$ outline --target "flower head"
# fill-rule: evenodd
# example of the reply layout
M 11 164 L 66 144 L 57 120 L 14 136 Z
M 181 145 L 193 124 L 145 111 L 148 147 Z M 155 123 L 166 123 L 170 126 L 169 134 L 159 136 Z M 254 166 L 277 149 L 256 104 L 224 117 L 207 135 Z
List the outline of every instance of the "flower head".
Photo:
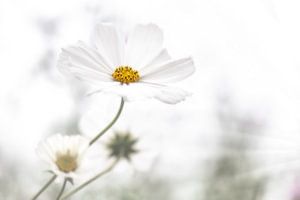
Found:
M 107 144 L 106 146 L 109 152 L 109 156 L 111 157 L 120 158 L 124 158 L 130 161 L 133 154 L 136 154 L 138 151 L 135 146 L 138 141 L 138 139 L 133 137 L 129 132 L 124 133 L 118 132 L 113 136 Z
M 97 26 L 96 32 L 95 47 L 88 47 L 84 42 L 79 42 L 75 45 L 63 49 L 58 62 L 58 68 L 66 74 L 71 75 L 91 83 L 97 86 L 97 92 L 113 93 L 123 97 L 126 100 L 130 100 L 143 97 L 152 97 L 167 103 L 176 103 L 185 99 L 188 93 L 180 89 L 165 85 L 165 84 L 183 80 L 192 74 L 195 69 L 193 61 L 190 57 L 179 59 L 171 59 L 166 49 L 163 48 L 163 34 L 159 27 L 153 24 L 143 25 L 137 25 L 127 37 L 123 36 L 114 26 L 101 24 Z
M 63 136 L 59 134 L 52 136 L 40 143 L 37 149 L 37 152 L 40 157 L 49 164 L 49 170 L 56 175 L 64 178 L 68 178 L 72 179 L 72 178 L 76 177 L 76 173 L 80 172 L 81 162 L 84 154 L 89 145 L 89 140 L 83 137 L 78 135 L 68 136 Z

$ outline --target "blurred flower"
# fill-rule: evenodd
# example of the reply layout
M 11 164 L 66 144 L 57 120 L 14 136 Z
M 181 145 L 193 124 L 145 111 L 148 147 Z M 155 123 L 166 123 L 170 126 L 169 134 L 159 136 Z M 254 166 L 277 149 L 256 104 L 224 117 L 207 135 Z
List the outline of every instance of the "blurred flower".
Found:
M 171 60 L 167 50 L 163 48 L 163 34 L 159 27 L 153 24 L 143 25 L 137 25 L 129 35 L 125 37 L 112 25 L 99 24 L 97 28 L 95 42 L 96 47 L 90 47 L 80 41 L 75 45 L 63 49 L 58 62 L 58 68 L 65 74 L 74 76 L 93 84 L 97 87 L 96 92 L 112 93 L 121 96 L 126 100 L 131 100 L 139 98 L 148 98 L 153 97 L 163 102 L 173 104 L 183 100 L 190 94 L 183 90 L 165 85 L 166 83 L 170 83 L 182 80 L 194 73 L 195 69 L 192 58 L 189 57 L 180 59 Z
M 129 129 L 124 127 L 120 127 L 111 132 L 111 135 L 107 135 L 107 137 L 104 137 L 101 144 L 98 148 L 103 148 L 100 152 L 106 153 L 105 156 L 101 155 L 101 157 L 109 158 L 109 160 L 104 160 L 106 161 L 98 164 L 101 165 L 105 165 L 108 161 L 111 162 L 114 160 L 119 159 L 118 164 L 114 170 L 116 174 L 122 175 L 125 180 L 133 175 L 137 173 L 145 173 L 151 170 L 159 162 L 159 158 L 161 153 L 161 140 L 154 134 L 148 134 L 144 132 L 140 135 L 140 129 L 132 127 Z
M 37 149 L 37 153 L 41 159 L 49 164 L 50 171 L 56 175 L 61 178 L 68 178 L 72 180 L 78 176 L 82 166 L 81 164 L 83 156 L 89 145 L 89 140 L 83 137 L 78 135 L 70 136 L 63 136 L 59 134 L 53 136 L 40 143 Z
M 300 179 L 298 176 L 295 181 L 294 186 L 292 191 L 292 195 L 291 200 L 300 200 Z
M 131 132 L 120 133 L 122 132 L 117 132 L 110 140 L 107 144 L 106 146 L 109 152 L 109 157 L 114 157 L 118 159 L 121 158 L 123 158 L 129 161 L 131 161 L 131 157 L 132 155 L 137 153 L 138 151 L 136 148 L 136 144 L 138 141 L 138 139 L 134 137 L 129 133 Z

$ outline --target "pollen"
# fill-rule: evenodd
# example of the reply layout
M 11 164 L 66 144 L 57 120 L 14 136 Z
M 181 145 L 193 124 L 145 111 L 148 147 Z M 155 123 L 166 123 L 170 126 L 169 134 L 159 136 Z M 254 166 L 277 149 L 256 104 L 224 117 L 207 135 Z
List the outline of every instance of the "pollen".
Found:
M 77 156 L 70 155 L 69 153 L 62 155 L 58 155 L 56 160 L 56 164 L 60 171 L 67 173 L 71 172 L 76 170 L 78 166 L 77 163 Z
M 114 80 L 119 82 L 123 84 L 127 84 L 139 81 L 140 77 L 140 76 L 137 70 L 135 70 L 129 66 L 119 66 L 121 67 L 117 67 L 113 73 L 112 76 Z

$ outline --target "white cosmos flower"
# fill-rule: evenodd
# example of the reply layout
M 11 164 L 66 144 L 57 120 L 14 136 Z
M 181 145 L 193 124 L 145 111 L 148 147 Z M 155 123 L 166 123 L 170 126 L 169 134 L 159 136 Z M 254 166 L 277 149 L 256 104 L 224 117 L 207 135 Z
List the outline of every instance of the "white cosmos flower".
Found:
M 163 102 L 173 104 L 182 101 L 189 93 L 180 89 L 168 86 L 165 84 L 176 82 L 184 79 L 191 75 L 195 70 L 192 58 L 171 59 L 167 51 L 163 46 L 163 34 L 159 27 L 153 24 L 141 25 L 137 25 L 127 37 L 123 35 L 112 25 L 99 24 L 96 29 L 95 42 L 95 47 L 90 47 L 83 42 L 79 41 L 76 45 L 62 49 L 58 62 L 58 68 L 65 74 L 71 75 L 93 84 L 97 87 L 96 92 L 112 93 L 121 96 L 126 100 L 132 100 L 138 98 L 153 97 Z
M 55 174 L 60 178 L 77 178 L 80 173 L 82 173 L 82 162 L 83 156 L 85 152 L 89 146 L 89 140 L 79 135 L 65 136 L 58 134 L 55 135 L 51 136 L 44 141 L 39 144 L 37 148 L 37 153 L 41 159 L 49 164 L 49 170 Z

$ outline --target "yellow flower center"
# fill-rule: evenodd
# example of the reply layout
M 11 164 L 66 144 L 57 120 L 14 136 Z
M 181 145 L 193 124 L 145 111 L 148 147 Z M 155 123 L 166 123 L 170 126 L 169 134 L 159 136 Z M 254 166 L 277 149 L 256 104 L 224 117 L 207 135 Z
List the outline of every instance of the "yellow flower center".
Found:
M 67 173 L 71 172 L 76 170 L 78 166 L 77 163 L 77 156 L 70 155 L 68 152 L 67 154 L 63 155 L 58 155 L 57 157 L 56 164 L 60 171 Z
M 126 83 L 127 84 L 139 81 L 140 77 L 138 71 L 134 70 L 134 69 L 128 66 L 119 66 L 121 67 L 117 67 L 113 73 L 112 76 L 113 77 L 115 81 L 121 82 L 122 84 Z

